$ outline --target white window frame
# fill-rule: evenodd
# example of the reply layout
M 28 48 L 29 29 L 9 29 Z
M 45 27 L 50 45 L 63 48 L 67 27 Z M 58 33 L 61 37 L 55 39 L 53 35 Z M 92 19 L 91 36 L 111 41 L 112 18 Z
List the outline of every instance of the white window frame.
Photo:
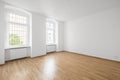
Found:
M 30 47 L 31 45 L 31 38 L 32 40 L 31 35 L 31 27 L 32 17 L 31 13 L 30 13 L 25 10 L 18 8 L 7 5 L 5 7 L 6 12 L 5 10 L 6 18 L 6 25 L 7 27 L 6 36 L 7 34 L 6 38 L 6 42 L 5 47 L 6 49 L 13 48 L 17 48 L 26 47 Z M 26 45 L 14 45 L 14 46 L 9 44 L 9 25 L 7 25 L 11 22 L 8 21 L 8 14 L 12 12 L 14 14 L 19 14 L 17 15 L 21 14 L 27 16 L 27 17 L 29 20 L 28 19 L 28 24 L 26 24 L 27 26 L 27 31 L 28 29 L 27 34 L 28 34 L 27 37 Z M 19 23 L 18 22 L 18 24 L 19 24 Z
M 58 38 L 57 33 L 57 21 L 54 19 L 52 19 L 48 18 L 46 22 L 46 44 L 49 45 L 56 45 L 57 43 L 57 36 Z M 50 23 L 54 25 L 53 28 L 53 35 L 54 33 L 53 40 L 54 38 L 53 43 L 49 43 L 48 41 L 48 37 L 47 30 L 48 32 L 47 23 L 49 24 Z

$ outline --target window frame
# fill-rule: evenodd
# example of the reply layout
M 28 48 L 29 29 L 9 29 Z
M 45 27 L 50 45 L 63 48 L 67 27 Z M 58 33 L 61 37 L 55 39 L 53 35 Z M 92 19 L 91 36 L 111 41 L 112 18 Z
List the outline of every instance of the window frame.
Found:
M 49 45 L 56 45 L 57 43 L 57 35 L 56 37 L 57 33 L 57 23 L 56 25 L 57 21 L 53 19 L 47 19 L 46 26 L 46 44 Z M 54 35 L 53 38 L 53 43 L 49 43 L 48 41 L 48 37 L 47 30 L 48 32 L 47 24 L 49 24 L 49 23 L 53 24 L 53 30 L 51 28 L 51 31 L 53 31 L 53 35 Z M 49 30 L 50 30 L 50 29 L 49 28 Z
M 31 45 L 31 23 L 32 19 L 31 21 L 32 17 L 31 13 L 28 12 L 22 9 L 13 7 L 8 5 L 6 5 L 5 8 L 5 14 L 6 18 L 5 16 L 6 22 L 6 29 L 7 27 L 6 32 L 6 36 L 7 34 L 6 38 L 6 42 L 5 47 L 6 49 L 13 48 L 21 48 L 24 47 L 22 48 L 26 47 L 30 47 Z M 26 44 L 20 45 L 10 45 L 9 40 L 10 39 L 9 36 L 9 24 L 11 23 L 21 25 L 21 24 L 22 23 L 17 23 L 8 21 L 8 15 L 11 13 L 22 16 L 25 15 L 23 16 L 27 17 L 28 21 L 27 23 L 29 24 L 22 24 L 22 25 L 27 26 L 27 39 Z

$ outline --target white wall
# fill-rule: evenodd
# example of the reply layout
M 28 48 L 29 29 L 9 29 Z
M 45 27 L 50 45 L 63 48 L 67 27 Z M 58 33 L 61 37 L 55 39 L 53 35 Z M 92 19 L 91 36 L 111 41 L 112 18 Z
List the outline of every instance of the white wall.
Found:
M 33 57 L 40 56 L 46 54 L 46 17 L 42 15 L 41 15 L 38 13 L 32 12 L 32 52 L 31 57 Z
M 58 44 L 56 49 L 58 49 L 55 51 L 63 51 L 64 49 L 64 30 L 65 22 L 59 21 L 58 22 Z
M 118 8 L 113 8 L 96 13 L 90 16 L 87 16 L 83 18 L 79 18 L 79 19 L 67 22 L 65 29 L 65 50 L 73 52 L 80 53 L 93 56 L 109 59 L 116 60 L 120 61 L 120 7 L 116 7 Z
M 0 0 L 0 64 L 4 64 L 5 61 L 4 56 L 4 47 L 5 35 L 5 31 L 6 27 L 5 29 L 4 16 L 4 6 L 2 2 Z

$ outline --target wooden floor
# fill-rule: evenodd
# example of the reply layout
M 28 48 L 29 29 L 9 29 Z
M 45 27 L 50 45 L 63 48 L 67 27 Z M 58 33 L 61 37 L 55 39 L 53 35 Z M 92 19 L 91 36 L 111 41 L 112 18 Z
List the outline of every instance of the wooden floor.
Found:
M 64 52 L 60 52 L 58 53 L 51 53 L 45 56 L 34 58 L 26 58 L 24 59 L 7 62 L 5 65 L 1 66 L 0 67 L 0 80 L 120 80 L 120 63 L 118 62 L 110 61 L 102 59 L 99 59 L 91 57 L 81 55 L 72 53 Z

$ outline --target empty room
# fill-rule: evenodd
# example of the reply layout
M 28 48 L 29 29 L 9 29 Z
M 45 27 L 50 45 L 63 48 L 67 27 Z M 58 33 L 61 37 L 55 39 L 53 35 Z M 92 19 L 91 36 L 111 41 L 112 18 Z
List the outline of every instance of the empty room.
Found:
M 0 0 L 0 80 L 120 80 L 120 0 Z

